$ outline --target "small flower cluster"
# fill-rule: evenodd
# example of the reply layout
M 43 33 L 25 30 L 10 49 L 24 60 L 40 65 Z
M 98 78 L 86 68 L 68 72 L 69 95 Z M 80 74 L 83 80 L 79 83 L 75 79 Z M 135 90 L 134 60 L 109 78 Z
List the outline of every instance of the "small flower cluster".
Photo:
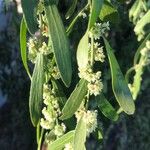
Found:
M 43 36 L 48 37 L 48 28 L 47 23 L 48 25 L 45 13 L 43 13 L 44 11 L 44 1 L 42 0 L 40 0 L 38 6 L 38 12 L 37 10 L 38 20 L 37 18 L 39 28 Z
M 58 115 L 59 117 L 60 115 L 60 110 L 57 98 L 55 95 L 55 93 L 50 87 L 48 84 L 44 84 L 43 90 L 43 94 L 44 104 L 47 106 L 43 108 L 42 113 L 44 117 L 45 118 L 41 118 L 40 124 L 42 127 L 43 128 L 49 130 L 53 130 L 53 131 L 56 136 L 60 136 L 63 135 L 66 129 L 66 128 L 64 124 L 59 125 L 57 122 Z
M 91 111 L 89 110 L 85 111 L 85 109 L 81 109 L 75 113 L 77 120 L 78 123 L 81 117 L 83 117 L 83 118 L 86 123 L 87 132 L 87 136 L 91 135 L 89 134 L 93 132 L 94 132 L 97 127 L 97 110 L 93 111 L 92 109 Z
M 35 63 L 35 61 L 37 54 L 37 50 L 38 42 L 36 37 L 32 38 L 30 38 L 27 44 L 28 46 L 28 51 L 29 49 L 28 54 L 29 61 L 30 59 L 32 63 Z
M 95 73 L 93 73 L 91 68 L 82 68 L 84 69 L 79 69 L 80 73 L 79 72 L 79 77 L 84 79 L 88 81 L 88 89 L 90 93 L 90 95 L 94 94 L 95 96 L 98 95 L 99 95 L 103 88 L 103 85 L 100 78 L 101 76 L 101 72 L 99 71 Z
M 143 59 L 142 65 L 145 66 L 149 64 L 150 64 L 150 43 L 149 39 L 146 43 L 146 45 L 141 51 L 141 55 L 146 59 Z
M 60 79 L 60 73 L 57 67 L 55 65 L 52 70 L 52 74 L 51 75 L 56 79 Z
M 97 42 L 95 42 L 94 45 L 94 60 L 97 61 L 104 62 L 105 58 L 105 56 L 103 52 L 103 46 L 100 47 L 100 44 Z M 90 50 L 91 48 L 91 43 L 90 45 Z
M 35 63 L 35 60 L 38 52 L 40 52 L 44 55 L 47 55 L 51 53 L 50 48 L 51 47 L 47 47 L 49 46 L 44 42 L 41 43 L 43 44 L 39 44 L 39 42 L 37 38 L 35 37 L 31 38 L 30 38 L 27 45 L 28 45 L 28 51 L 29 49 L 28 55 L 29 61 L 30 59 L 32 63 Z
M 100 37 L 106 33 L 106 31 L 110 30 L 109 23 L 110 22 L 105 22 L 103 23 L 95 23 L 94 27 L 93 27 L 89 33 L 89 37 L 93 36 L 95 40 L 100 39 Z
M 83 17 L 83 19 L 87 17 L 86 13 L 84 12 L 83 12 L 78 15 Z
M 128 86 L 132 94 L 134 100 L 136 99 L 140 88 L 136 86 L 140 86 L 141 84 L 142 79 L 143 69 L 145 66 L 150 64 L 150 42 L 149 40 L 147 41 L 146 42 L 145 46 L 142 50 L 141 48 L 140 54 L 141 52 L 141 56 L 138 64 L 136 64 L 134 68 L 135 68 L 135 71 L 134 80 L 132 84 L 128 84 Z M 138 82 L 139 82 L 137 85 L 137 78 L 139 79 Z
M 65 143 L 65 147 L 64 150 L 73 150 L 73 146 L 72 143 L 67 143 L 66 145 Z

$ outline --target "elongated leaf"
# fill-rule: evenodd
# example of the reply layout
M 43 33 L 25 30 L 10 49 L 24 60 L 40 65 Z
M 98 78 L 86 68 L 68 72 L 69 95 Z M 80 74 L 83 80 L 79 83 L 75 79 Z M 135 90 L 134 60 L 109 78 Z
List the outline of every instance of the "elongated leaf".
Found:
M 68 86 L 69 86 L 71 82 L 72 74 L 71 58 L 69 45 L 68 38 L 67 38 L 63 24 L 57 9 L 56 5 L 45 5 L 46 15 L 48 22 L 49 33 L 49 37 L 51 40 L 52 45 L 55 56 L 56 61 L 58 68 L 60 72 L 61 78 L 65 85 Z
M 73 114 L 77 111 L 85 96 L 87 92 L 87 81 L 83 79 L 82 78 L 79 82 L 79 83 L 75 89 L 70 96 L 65 105 L 62 111 L 62 117 L 61 115 L 60 119 L 64 120 L 69 118 L 73 116 Z
M 27 72 L 27 73 L 31 80 L 31 77 L 27 63 L 27 55 L 26 57 L 27 54 L 26 49 L 27 51 L 26 37 L 27 30 L 26 27 L 24 20 L 24 18 L 22 18 L 20 30 L 20 42 L 21 56 L 23 64 Z
M 32 77 L 30 90 L 29 105 L 31 120 L 34 126 L 36 126 L 38 123 L 41 116 L 41 111 L 43 96 L 43 83 L 44 77 L 43 60 L 43 54 L 39 53 L 38 54 L 36 60 L 36 62 Z
M 111 3 L 106 0 L 104 0 L 104 3 L 102 7 L 101 11 L 99 15 L 99 18 L 103 21 L 109 21 L 115 24 L 119 22 L 119 15 L 117 10 Z
M 105 97 L 102 93 L 96 97 L 98 105 L 98 106 L 100 110 L 104 115 L 104 116 L 113 121 L 117 121 L 119 116 L 118 115 L 116 111 L 113 107 Z
M 64 105 L 67 100 L 67 99 L 64 93 L 60 84 L 57 80 L 52 80 L 53 88 L 54 88 L 57 95 L 58 101 L 62 104 L 60 105 Z
M 103 139 L 103 135 L 101 130 L 99 128 L 98 131 L 98 140 L 99 140 Z
M 37 19 L 36 15 L 38 0 L 21 0 L 22 7 L 25 20 L 26 24 L 27 24 L 28 30 L 31 34 L 34 34 L 37 30 L 38 29 L 37 26 L 38 28 L 37 23 Z
M 140 52 L 145 46 L 147 41 L 150 40 L 150 32 L 141 44 L 137 50 L 134 57 L 134 64 L 135 66 L 138 62 L 139 56 L 140 56 Z
M 75 132 L 74 134 L 74 131 L 71 131 L 65 134 L 61 137 L 53 142 L 53 143 L 48 145 L 48 150 L 62 150 L 65 146 L 65 144 L 73 142 Z
M 88 33 L 86 33 L 82 38 L 79 43 L 77 51 L 77 61 L 79 68 L 86 68 L 88 64 L 88 60 L 89 50 L 89 46 Z
M 97 18 L 98 18 L 101 11 L 102 6 L 103 4 L 103 0 L 92 0 L 92 6 L 91 13 L 89 21 L 88 28 L 89 29 L 94 25 L 97 20 Z
M 67 20 L 68 19 L 71 17 L 75 10 L 78 0 L 73 0 L 71 7 L 70 7 L 65 16 Z
M 74 143 L 74 148 L 73 146 L 74 150 L 84 150 L 85 149 L 86 135 L 86 121 L 85 123 L 83 116 L 79 121 L 77 125 L 75 130 Z
M 118 63 L 116 59 L 114 53 L 113 55 L 112 49 L 109 44 L 107 40 L 105 38 L 104 40 L 107 52 L 107 54 L 108 56 L 111 69 L 112 81 L 112 86 L 114 94 L 120 106 L 123 110 L 125 112 L 130 115 L 131 114 L 133 114 L 135 110 L 135 107 L 133 99 L 127 84 L 121 71 Z

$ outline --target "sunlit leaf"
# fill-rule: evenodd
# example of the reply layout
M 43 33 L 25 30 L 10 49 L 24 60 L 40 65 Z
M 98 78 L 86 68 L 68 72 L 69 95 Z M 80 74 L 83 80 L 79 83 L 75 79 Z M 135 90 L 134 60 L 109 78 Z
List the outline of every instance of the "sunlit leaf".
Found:
M 79 43 L 77 50 L 77 61 L 79 68 L 86 68 L 88 64 L 88 59 L 89 61 L 88 57 L 89 53 L 89 46 L 88 33 L 86 33 L 82 38 Z
M 45 5 L 46 15 L 48 23 L 49 33 L 49 38 L 51 39 L 52 47 L 54 52 L 57 65 L 60 72 L 61 78 L 65 85 L 68 86 L 70 85 L 72 76 L 72 75 L 71 56 L 70 51 L 68 39 L 66 35 L 64 27 L 60 16 L 57 8 L 56 5 Z
M 92 0 L 92 4 L 91 13 L 88 26 L 89 29 L 94 25 L 97 20 L 97 18 L 98 18 L 101 11 L 102 6 L 103 4 L 103 0 Z
M 26 39 L 26 35 L 27 31 L 26 26 L 24 20 L 24 18 L 22 18 L 20 29 L 20 42 L 21 56 L 23 64 L 27 72 L 28 76 L 29 74 L 30 79 L 31 77 L 28 66 L 27 61 L 27 46 L 26 41 L 27 43 Z
M 59 82 L 60 81 L 55 80 L 52 80 L 53 87 L 55 90 L 58 100 L 61 104 L 62 105 L 64 105 L 67 100 L 67 99 L 63 91 L 62 87 Z
M 73 115 L 77 110 L 82 102 L 84 98 L 87 93 L 87 81 L 83 79 L 81 79 L 76 87 L 70 96 L 65 105 L 62 111 L 62 117 L 61 115 L 60 119 L 64 120 L 69 118 L 73 116 Z
M 104 3 L 101 10 L 99 17 L 102 21 L 109 21 L 115 24 L 119 22 L 119 15 L 117 10 L 111 3 L 106 0 L 104 0 Z
M 65 144 L 70 143 L 72 143 L 74 138 L 74 131 L 71 131 L 65 134 L 64 135 L 53 142 L 51 142 L 53 143 L 48 145 L 48 150 L 62 150 L 65 146 Z
M 102 93 L 101 94 L 96 97 L 96 98 L 98 105 L 98 106 L 100 110 L 103 114 L 104 116 L 113 121 L 117 121 L 119 116 L 118 115 L 116 111 L 113 107 L 105 97 Z
M 125 113 L 129 114 L 129 115 L 134 113 L 135 109 L 135 107 L 133 99 L 127 84 L 121 71 L 118 63 L 116 59 L 112 49 L 109 44 L 107 40 L 104 37 L 105 47 L 106 45 L 107 54 L 108 56 L 111 69 L 112 82 L 112 86 L 114 94 L 120 106 L 123 110 Z
M 28 30 L 31 34 L 34 34 L 37 30 L 38 29 L 37 26 L 38 28 L 37 23 L 37 18 L 36 14 L 37 12 L 37 8 L 38 0 L 21 0 L 22 7 L 25 20 L 26 24 L 27 24 Z
M 73 0 L 72 4 L 67 12 L 65 16 L 67 20 L 68 19 L 71 17 L 75 10 L 77 3 L 78 0 Z
M 30 91 L 29 104 L 30 114 L 31 120 L 34 126 L 36 126 L 38 123 L 41 116 L 41 110 L 43 98 L 43 83 L 44 77 L 43 60 L 43 54 L 39 53 L 37 55 L 36 62 L 33 73 L 31 83 Z
M 75 130 L 74 143 L 74 144 L 73 146 L 74 150 L 84 150 L 85 149 L 86 135 L 86 122 L 85 122 L 83 117 L 82 116 L 78 123 Z

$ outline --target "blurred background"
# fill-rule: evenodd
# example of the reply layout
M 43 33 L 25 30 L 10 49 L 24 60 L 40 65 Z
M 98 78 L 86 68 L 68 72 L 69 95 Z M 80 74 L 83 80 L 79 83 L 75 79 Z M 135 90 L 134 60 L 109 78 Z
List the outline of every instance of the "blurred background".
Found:
M 31 124 L 29 115 L 28 104 L 29 90 L 30 82 L 21 61 L 19 43 L 19 37 L 20 23 L 22 15 L 21 5 L 19 0 L 0 0 L 0 150 L 36 150 L 36 143 L 35 130 Z M 94 136 L 90 138 L 87 144 L 87 149 L 90 150 L 149 150 L 150 148 L 150 79 L 150 67 L 147 67 L 144 72 L 141 91 L 136 102 L 136 113 L 132 116 L 127 116 L 124 114 L 122 114 L 118 122 L 113 123 L 105 118 L 102 118 L 104 124 L 101 125 L 103 129 L 104 139 L 101 141 L 96 141 Z M 115 3 L 118 8 L 120 16 L 120 21 L 118 25 L 111 25 L 111 40 L 112 45 L 116 50 L 116 56 L 122 69 L 124 74 L 128 68 L 132 66 L 133 58 L 135 52 L 139 44 L 133 31 L 134 26 L 129 21 L 128 15 L 128 11 L 132 4 L 133 3 L 129 1 L 128 3 L 122 3 L 121 5 L 117 2 Z M 66 12 L 69 6 L 70 2 L 69 0 L 64 0 L 64 3 L 59 6 L 59 10 L 60 10 L 63 17 Z M 84 23 L 81 23 L 80 26 L 76 25 L 74 30 L 78 30 L 80 27 L 80 33 L 76 32 L 74 35 L 73 42 L 79 36 L 80 38 L 82 27 L 84 31 Z M 84 3 L 85 2 L 81 2 L 77 7 L 77 11 L 81 8 Z M 79 41 L 76 41 L 73 43 L 77 43 Z

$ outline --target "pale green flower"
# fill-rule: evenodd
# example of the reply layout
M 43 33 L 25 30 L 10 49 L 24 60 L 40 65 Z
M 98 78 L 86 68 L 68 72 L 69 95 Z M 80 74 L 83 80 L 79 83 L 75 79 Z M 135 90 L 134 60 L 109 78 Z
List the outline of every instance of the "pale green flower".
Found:
M 54 132 L 56 136 L 61 136 L 65 133 L 66 129 L 66 127 L 63 123 L 60 125 L 56 125 L 54 129 Z
M 66 145 L 65 143 L 65 147 L 64 150 L 73 150 L 73 146 L 72 143 L 67 143 Z
M 57 67 L 55 65 L 52 71 L 52 76 L 56 79 L 60 79 L 60 73 Z
M 51 53 L 50 49 L 46 43 L 44 42 L 43 42 L 41 47 L 39 48 L 39 52 L 44 53 L 42 54 L 47 55 Z
M 87 135 L 88 137 L 90 133 L 94 132 L 97 127 L 97 110 L 93 111 L 87 110 L 89 111 L 84 110 L 80 110 L 76 112 L 75 115 L 77 119 L 77 122 L 79 122 L 80 118 L 83 117 L 84 122 L 85 120 L 87 131 Z
M 95 95 L 96 96 L 100 94 L 103 88 L 103 85 L 101 81 L 99 80 L 98 80 L 95 82 L 88 83 L 88 89 L 90 93 L 90 95 Z
M 52 129 L 54 127 L 55 123 L 53 122 L 50 123 L 48 120 L 43 120 L 45 119 L 41 118 L 40 123 L 41 127 L 48 130 Z

